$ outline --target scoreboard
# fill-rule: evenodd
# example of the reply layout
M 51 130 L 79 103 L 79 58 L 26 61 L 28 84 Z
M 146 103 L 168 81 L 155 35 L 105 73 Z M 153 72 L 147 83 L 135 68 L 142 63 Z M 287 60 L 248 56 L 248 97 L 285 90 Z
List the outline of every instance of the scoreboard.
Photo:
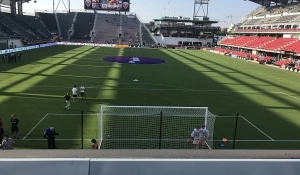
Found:
M 84 9 L 91 10 L 96 10 L 113 11 L 129 11 L 130 7 L 130 0 L 84 0 Z

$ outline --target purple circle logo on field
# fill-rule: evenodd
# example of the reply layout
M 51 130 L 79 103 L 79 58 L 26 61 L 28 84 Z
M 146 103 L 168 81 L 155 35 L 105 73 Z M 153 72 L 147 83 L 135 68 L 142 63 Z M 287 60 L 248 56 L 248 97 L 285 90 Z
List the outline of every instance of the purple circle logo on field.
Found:
M 155 58 L 141 57 L 137 57 L 121 56 L 116 56 L 114 57 L 108 57 L 104 58 L 105 61 L 114 62 L 129 64 L 161 64 L 167 62 L 164 60 Z

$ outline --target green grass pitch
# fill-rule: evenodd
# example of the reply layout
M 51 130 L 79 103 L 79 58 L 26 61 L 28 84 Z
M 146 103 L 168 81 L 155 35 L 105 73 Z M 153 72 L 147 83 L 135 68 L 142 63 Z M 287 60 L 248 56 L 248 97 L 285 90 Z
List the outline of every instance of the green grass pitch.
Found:
M 117 48 L 106 48 L 81 46 L 53 46 L 24 52 L 22 60 L 16 64 L 0 63 L 0 116 L 4 121 L 5 132 L 10 135 L 10 115 L 14 113 L 20 119 L 20 140 L 15 141 L 15 149 L 43 149 L 47 147 L 46 141 L 42 137 L 44 129 L 52 124 L 60 134 L 57 138 L 57 147 L 64 149 L 81 149 L 81 124 L 80 113 L 84 110 L 84 148 L 89 148 L 91 138 L 98 138 L 98 124 L 97 113 L 102 105 L 147 106 L 185 106 L 208 107 L 210 112 L 220 116 L 216 118 L 214 137 L 214 149 L 231 149 L 234 133 L 235 119 L 236 111 L 240 115 L 238 123 L 236 149 L 299 149 L 300 137 L 298 133 L 300 126 L 300 74 L 282 70 L 204 51 Z M 150 57 L 163 59 L 168 61 L 164 64 L 152 65 L 141 65 L 113 63 L 102 60 L 108 56 L 119 56 Z M 66 92 L 70 92 L 75 83 L 79 88 L 80 84 L 85 84 L 87 97 L 86 101 L 71 102 L 71 111 L 64 110 L 65 103 L 63 96 Z M 170 148 L 193 148 L 185 143 L 170 143 Z M 179 134 L 182 139 L 188 138 L 194 126 L 191 127 L 189 132 Z M 228 139 L 223 148 L 219 146 L 223 137 Z M 184 121 L 176 121 L 173 127 L 180 127 Z M 134 149 L 137 143 L 128 143 Z M 139 82 L 133 82 L 136 78 Z

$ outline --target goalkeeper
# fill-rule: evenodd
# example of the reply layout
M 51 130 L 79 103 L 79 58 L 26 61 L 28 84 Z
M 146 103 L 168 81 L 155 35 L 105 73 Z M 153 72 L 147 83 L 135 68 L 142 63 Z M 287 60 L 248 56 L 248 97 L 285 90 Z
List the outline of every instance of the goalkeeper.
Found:
M 199 139 L 198 146 L 195 148 L 199 148 L 204 149 L 206 148 L 206 141 L 208 140 L 209 136 L 209 132 L 205 127 L 205 125 L 204 125 L 199 129 L 198 134 L 198 141 Z

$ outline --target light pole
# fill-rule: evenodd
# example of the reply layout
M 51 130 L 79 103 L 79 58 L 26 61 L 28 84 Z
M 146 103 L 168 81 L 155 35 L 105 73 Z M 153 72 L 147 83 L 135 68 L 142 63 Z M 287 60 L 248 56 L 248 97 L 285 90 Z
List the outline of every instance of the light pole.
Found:
M 0 0 L 0 13 L 1 11 L 1 4 L 3 1 L 4 0 Z

